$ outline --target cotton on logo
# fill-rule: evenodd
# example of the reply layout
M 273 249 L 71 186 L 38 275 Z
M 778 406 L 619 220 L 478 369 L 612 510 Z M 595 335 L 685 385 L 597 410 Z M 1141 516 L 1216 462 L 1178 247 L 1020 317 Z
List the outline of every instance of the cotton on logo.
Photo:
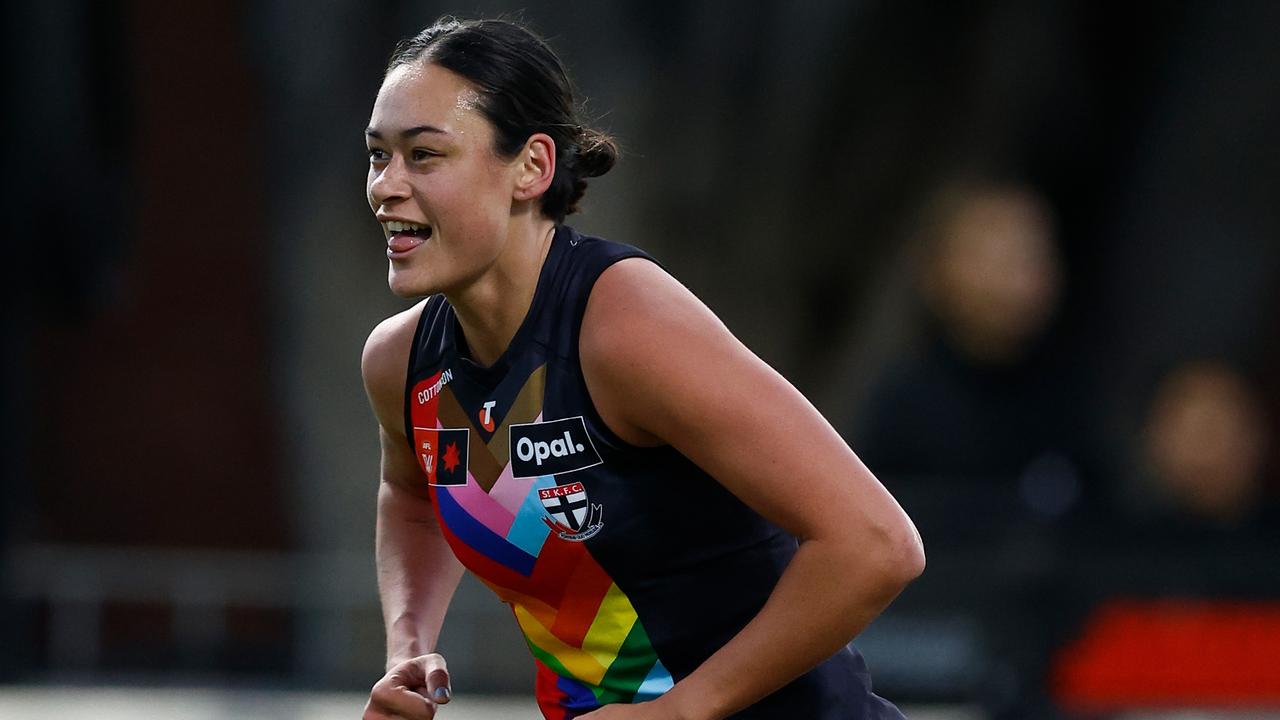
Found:
M 496 401 L 491 400 L 484 403 L 482 408 L 479 412 L 479 422 L 486 432 L 493 432 L 495 426 L 492 414 L 492 409 L 496 406 Z

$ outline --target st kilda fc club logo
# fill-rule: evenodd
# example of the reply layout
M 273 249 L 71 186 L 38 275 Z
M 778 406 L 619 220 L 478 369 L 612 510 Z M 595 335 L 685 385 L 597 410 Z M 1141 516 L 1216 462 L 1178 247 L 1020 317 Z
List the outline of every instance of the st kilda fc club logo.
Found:
M 539 497 L 549 517 L 543 517 L 544 521 L 562 539 L 576 541 L 586 540 L 599 532 L 602 526 L 602 509 L 600 504 L 589 503 L 584 485 L 580 482 L 574 482 L 567 485 L 559 485 L 538 490 Z
M 515 424 L 510 427 L 511 468 L 514 478 L 554 477 L 600 465 L 602 461 L 587 432 L 583 418 L 578 416 L 540 423 Z M 579 481 L 537 489 L 539 499 L 547 514 L 543 519 L 560 538 L 573 541 L 583 541 L 597 534 L 602 526 L 602 506 L 590 502 L 584 484 Z

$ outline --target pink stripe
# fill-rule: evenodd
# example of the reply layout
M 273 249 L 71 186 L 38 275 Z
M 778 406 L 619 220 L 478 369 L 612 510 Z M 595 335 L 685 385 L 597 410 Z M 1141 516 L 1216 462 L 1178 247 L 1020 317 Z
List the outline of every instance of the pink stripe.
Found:
M 450 488 L 450 494 L 467 513 L 483 525 L 500 536 L 505 538 L 515 519 L 515 515 L 494 501 L 480 487 L 468 469 L 466 485 L 461 487 L 455 486 Z M 437 427 L 444 429 L 443 422 L 437 420 Z M 503 473 L 510 474 L 510 470 L 506 469 Z M 476 432 L 473 428 L 469 432 Z
M 515 516 L 493 500 L 478 484 L 473 476 L 468 472 L 468 483 L 464 486 L 450 488 L 450 494 L 470 516 L 501 537 L 505 537 L 514 522 Z
M 509 460 L 504 466 L 501 474 L 489 491 L 489 495 L 510 513 L 517 514 L 523 504 L 528 493 L 536 478 L 525 478 L 517 479 L 513 478 L 511 466 Z M 539 413 L 533 422 L 541 422 L 543 414 Z
M 536 478 L 513 478 L 510 463 L 504 469 L 489 492 L 489 496 L 501 506 L 511 513 L 516 514 L 524 502 Z

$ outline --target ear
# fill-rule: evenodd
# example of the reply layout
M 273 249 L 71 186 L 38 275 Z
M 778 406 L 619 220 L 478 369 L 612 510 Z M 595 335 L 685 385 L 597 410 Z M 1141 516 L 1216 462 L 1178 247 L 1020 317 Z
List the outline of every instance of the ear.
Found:
M 515 200 L 526 201 L 540 197 L 547 189 L 555 176 L 555 143 L 551 137 L 543 133 L 536 133 L 529 138 L 517 157 L 517 169 L 513 196 Z

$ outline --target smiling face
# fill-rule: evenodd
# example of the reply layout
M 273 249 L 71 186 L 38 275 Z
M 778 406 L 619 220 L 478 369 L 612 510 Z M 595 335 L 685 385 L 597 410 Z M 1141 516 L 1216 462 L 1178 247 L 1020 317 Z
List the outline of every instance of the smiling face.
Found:
M 385 79 L 375 101 L 367 133 L 370 163 L 367 182 L 367 198 L 383 229 L 390 263 L 388 282 L 393 292 L 404 297 L 460 291 L 484 275 L 500 257 L 507 239 L 519 166 L 495 154 L 493 127 L 477 108 L 480 96 L 464 78 L 434 64 L 412 63 L 394 68 Z

